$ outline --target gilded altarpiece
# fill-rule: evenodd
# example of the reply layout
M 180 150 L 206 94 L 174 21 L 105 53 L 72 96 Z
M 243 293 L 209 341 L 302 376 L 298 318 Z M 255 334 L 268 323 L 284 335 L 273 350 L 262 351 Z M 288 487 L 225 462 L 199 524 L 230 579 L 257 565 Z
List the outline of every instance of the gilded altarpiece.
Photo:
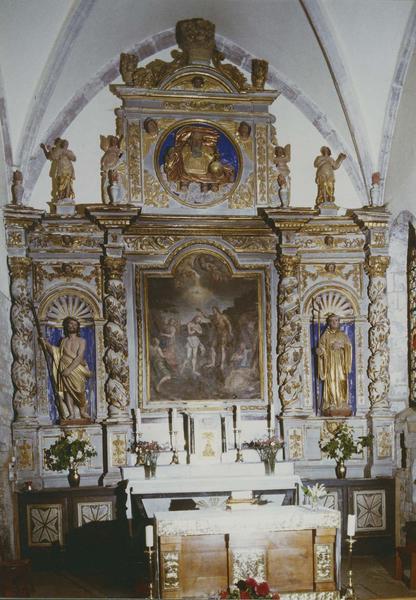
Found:
M 15 423 L 14 428 L 19 480 L 32 479 L 48 485 L 63 484 L 66 475 L 47 472 L 43 453 L 66 427 L 91 441 L 99 454 L 83 470 L 87 482 L 96 482 L 103 472 L 109 482 L 119 477 L 119 468 L 132 460 L 133 410 L 140 409 L 144 438 L 167 442 L 170 408 L 180 411 L 184 425 L 206 431 L 208 420 L 214 424 L 213 439 L 221 438 L 214 460 L 234 461 L 233 414 L 237 406 L 242 412 L 242 442 L 280 429 L 286 441 L 285 459 L 295 461 L 299 471 L 318 476 L 332 472 L 332 465 L 320 452 L 318 442 L 346 417 L 360 436 L 371 429 L 378 442 L 372 460 L 362 455 L 351 460 L 351 474 L 362 476 L 366 467 L 374 474 L 390 473 L 393 460 L 391 418 L 388 396 L 388 323 L 385 273 L 388 266 L 386 230 L 389 214 L 381 208 L 364 208 L 339 216 L 336 206 L 321 213 L 319 208 L 290 208 L 289 144 L 281 147 L 269 107 L 278 97 L 278 91 L 267 89 L 267 62 L 253 59 L 251 82 L 215 48 L 214 25 L 197 18 L 177 29 L 178 50 L 172 51 L 172 62 L 156 60 L 139 67 L 136 55 L 121 55 L 120 70 L 124 83 L 109 87 L 122 104 L 116 110 L 115 135 L 102 135 L 101 173 L 102 203 L 66 206 L 64 215 L 56 204 L 49 213 L 14 204 L 5 209 L 12 297 L 12 337 Z M 65 336 L 63 321 L 68 316 L 77 320 L 87 347 L 87 419 L 67 423 L 55 408 L 44 355 L 35 332 L 35 318 L 51 345 L 58 345 Z M 336 313 L 353 351 L 348 416 L 327 416 L 322 409 L 322 387 L 317 374 L 316 349 L 329 313 Z M 193 453 L 183 431 L 177 431 L 182 463 Z M 186 37 L 195 27 L 204 35 Z

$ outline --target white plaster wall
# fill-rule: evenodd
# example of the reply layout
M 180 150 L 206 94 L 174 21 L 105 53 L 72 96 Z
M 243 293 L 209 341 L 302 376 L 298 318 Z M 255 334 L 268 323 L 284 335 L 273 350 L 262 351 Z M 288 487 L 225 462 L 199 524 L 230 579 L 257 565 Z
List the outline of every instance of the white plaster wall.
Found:
M 408 234 L 409 221 L 412 221 L 413 217 L 409 212 L 402 212 L 393 223 L 390 232 L 390 245 L 389 245 L 391 261 L 387 274 L 388 307 L 391 331 L 389 343 L 390 349 L 390 396 L 392 407 L 395 412 L 402 410 L 408 405 L 408 339 L 407 316 L 407 268 Z

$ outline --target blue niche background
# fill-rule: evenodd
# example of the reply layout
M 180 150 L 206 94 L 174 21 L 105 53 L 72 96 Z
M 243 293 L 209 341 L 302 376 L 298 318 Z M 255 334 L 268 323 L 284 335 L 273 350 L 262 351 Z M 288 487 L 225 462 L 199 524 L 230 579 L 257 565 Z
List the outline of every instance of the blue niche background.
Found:
M 217 149 L 220 155 L 220 162 L 233 167 L 234 171 L 234 182 L 237 177 L 239 172 L 239 158 L 235 146 L 231 141 L 221 130 L 210 123 L 193 123 L 181 124 L 170 132 L 162 143 L 160 147 L 158 158 L 158 164 L 161 172 L 163 172 L 163 167 L 168 150 L 175 145 L 175 137 L 177 132 L 187 126 L 192 125 L 192 127 L 210 127 L 219 133 L 219 139 L 217 145 Z
M 320 324 L 320 332 L 318 336 L 318 323 L 312 323 L 310 326 L 312 365 L 312 377 L 314 406 L 315 414 L 320 415 L 322 414 L 321 406 L 323 390 L 323 382 L 317 377 L 318 369 L 318 358 L 316 352 L 318 345 L 319 339 L 327 327 L 326 322 Z M 356 415 L 356 362 L 355 339 L 355 322 L 340 323 L 340 330 L 344 332 L 348 337 L 352 345 L 352 367 L 348 377 L 349 403 L 352 410 L 352 415 Z
M 86 385 L 86 392 L 88 407 L 88 411 L 92 420 L 96 420 L 96 374 L 95 370 L 96 360 L 95 333 L 94 325 L 93 324 L 80 328 L 80 337 L 86 340 L 86 346 L 85 357 L 88 367 L 92 374 L 87 380 Z M 59 346 L 61 340 L 64 336 L 62 327 L 45 326 L 45 337 L 52 345 Z M 48 375 L 48 391 L 49 413 L 52 423 L 59 423 L 59 416 L 54 397 L 52 386 Z

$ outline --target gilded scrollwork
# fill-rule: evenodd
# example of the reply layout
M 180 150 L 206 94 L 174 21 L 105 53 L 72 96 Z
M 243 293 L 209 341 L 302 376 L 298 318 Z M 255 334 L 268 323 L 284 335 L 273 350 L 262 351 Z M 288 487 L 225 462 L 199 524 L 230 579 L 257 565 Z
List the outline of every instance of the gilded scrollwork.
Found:
M 153 254 L 158 255 L 165 252 L 175 243 L 183 238 L 183 236 L 160 235 L 156 236 L 144 235 L 139 237 L 133 236 L 127 236 L 124 240 L 126 249 L 132 251 L 142 254 Z
M 23 232 L 17 231 L 8 231 L 7 236 L 7 243 L 8 247 L 19 247 L 24 245 L 24 236 Z
M 114 433 L 111 437 L 111 463 L 113 467 L 115 466 L 118 467 L 127 465 L 127 441 L 125 433 Z
M 318 543 L 314 545 L 315 565 L 315 577 L 317 582 L 332 581 L 334 569 L 333 546 L 332 544 L 324 543 Z
M 167 194 L 162 187 L 159 182 L 149 171 L 145 170 L 144 173 L 144 193 L 145 197 L 144 201 L 145 205 L 149 206 L 153 206 L 159 208 L 165 208 L 169 206 L 169 198 Z
M 229 112 L 234 109 L 233 105 L 228 103 L 220 103 L 211 101 L 203 100 L 177 100 L 173 101 L 166 101 L 163 105 L 165 109 L 170 110 L 178 111 L 215 112 Z
M 389 405 L 388 395 L 390 383 L 389 372 L 389 357 L 388 338 L 390 331 L 390 323 L 388 317 L 388 308 L 386 288 L 386 272 L 389 262 L 389 257 L 383 256 L 372 256 L 367 259 L 366 269 L 369 276 L 368 295 L 370 301 L 368 309 L 368 320 L 370 325 L 369 334 L 369 345 L 370 355 L 368 363 L 369 391 L 370 404 L 373 412 L 388 409 Z
M 261 548 L 253 548 L 249 549 L 233 549 L 231 554 L 232 562 L 232 581 L 238 581 L 250 577 L 254 578 L 259 581 L 262 581 L 266 579 L 266 561 L 265 550 Z
M 240 184 L 232 195 L 229 200 L 229 208 L 248 208 L 254 205 L 255 188 L 254 177 L 254 173 L 250 173 L 245 182 Z
M 304 443 L 303 432 L 302 428 L 292 428 L 288 430 L 289 445 L 288 443 L 289 456 L 290 460 L 299 460 L 304 458 Z
M 125 262 L 124 258 L 117 258 L 107 257 L 104 262 L 105 276 L 105 286 L 104 309 L 106 321 L 104 328 L 104 341 L 106 349 L 104 360 L 107 376 L 105 386 L 106 396 L 109 407 L 109 413 L 110 417 L 126 416 L 129 402 L 129 378 L 127 337 L 126 326 L 127 322 L 126 299 L 126 292 L 124 282 Z
M 11 314 L 12 336 L 11 345 L 13 358 L 12 369 L 12 379 L 14 386 L 14 392 L 13 403 L 16 413 L 17 420 L 34 418 L 35 414 L 36 388 L 34 344 L 33 334 L 34 324 L 31 306 L 30 285 L 30 276 L 32 268 L 32 263 L 30 259 L 25 257 L 9 257 L 9 266 L 11 281 L 11 297 L 12 301 Z
M 277 267 L 280 272 L 279 295 L 279 331 L 277 364 L 279 385 L 279 396 L 283 411 L 285 415 L 298 408 L 302 386 L 302 378 L 300 366 L 303 352 L 301 340 L 302 329 L 300 309 L 299 284 L 298 275 L 300 260 L 298 256 L 281 256 L 278 262 Z
M 94 265 L 78 263 L 61 262 L 57 263 L 46 263 L 34 262 L 34 295 L 36 299 L 43 293 L 45 286 L 45 281 L 51 282 L 62 279 L 68 282 L 77 279 L 85 282 L 89 284 L 94 280 L 96 295 L 100 298 L 102 294 L 102 278 L 100 266 L 98 264 Z
M 128 126 L 128 162 L 130 185 L 130 191 L 131 199 L 136 201 L 140 200 L 142 188 L 141 179 L 141 147 L 140 124 L 136 122 L 130 122 Z
M 163 586 L 164 590 L 174 590 L 179 589 L 180 585 L 179 580 L 179 552 L 172 551 L 168 552 L 162 552 L 163 570 Z
M 223 236 L 223 240 L 231 245 L 235 251 L 240 252 L 272 253 L 276 251 L 276 239 L 270 236 L 266 237 L 254 236 Z
M 350 283 L 354 289 L 361 293 L 362 272 L 360 264 L 336 264 L 331 262 L 331 263 L 316 265 L 302 265 L 301 270 L 301 283 L 302 289 L 306 289 L 310 281 L 315 282 L 320 278 L 326 280 L 331 280 L 338 278 Z
M 408 352 L 409 360 L 409 378 L 410 398 L 416 398 L 416 352 L 414 351 L 416 342 L 416 243 L 414 231 L 410 229 L 409 244 L 410 248 L 408 260 L 407 280 L 408 288 L 408 311 L 409 329 L 410 333 L 409 338 L 409 348 Z
M 256 144 L 257 166 L 258 203 L 262 205 L 267 205 L 267 126 L 259 123 L 256 127 Z
M 391 458 L 393 453 L 393 433 L 391 424 L 386 426 L 380 427 L 377 428 L 376 438 L 377 456 L 378 459 Z

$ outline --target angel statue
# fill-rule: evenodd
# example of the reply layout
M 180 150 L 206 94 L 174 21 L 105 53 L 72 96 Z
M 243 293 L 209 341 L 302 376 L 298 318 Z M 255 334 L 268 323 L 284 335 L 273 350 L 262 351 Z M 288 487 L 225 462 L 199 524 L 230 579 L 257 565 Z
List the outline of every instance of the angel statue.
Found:
M 104 204 L 122 204 L 126 202 L 127 179 L 127 172 L 125 158 L 125 146 L 124 139 L 113 135 L 104 136 L 100 135 L 100 146 L 104 153 L 101 159 L 101 170 L 102 198 Z
M 73 182 L 75 175 L 73 164 L 76 160 L 76 156 L 69 148 L 68 140 L 57 138 L 54 142 L 53 146 L 42 144 L 40 145 L 47 159 L 51 161 L 51 166 L 49 174 L 52 180 L 52 199 L 56 204 L 63 200 L 74 199 L 75 195 L 73 189 Z
M 335 188 L 335 181 L 334 170 L 338 169 L 346 157 L 344 153 L 339 154 L 336 160 L 333 159 L 331 155 L 331 151 L 329 147 L 323 146 L 321 149 L 321 155 L 315 158 L 314 165 L 317 168 L 315 181 L 318 187 L 317 192 L 316 204 L 318 205 L 324 202 L 335 202 L 334 190 Z
M 276 166 L 277 172 L 278 173 L 277 178 L 279 190 L 279 197 L 283 206 L 286 207 L 289 205 L 290 188 L 290 170 L 288 164 L 291 159 L 291 147 L 289 143 L 285 147 L 279 146 L 275 146 L 275 156 L 273 161 Z

